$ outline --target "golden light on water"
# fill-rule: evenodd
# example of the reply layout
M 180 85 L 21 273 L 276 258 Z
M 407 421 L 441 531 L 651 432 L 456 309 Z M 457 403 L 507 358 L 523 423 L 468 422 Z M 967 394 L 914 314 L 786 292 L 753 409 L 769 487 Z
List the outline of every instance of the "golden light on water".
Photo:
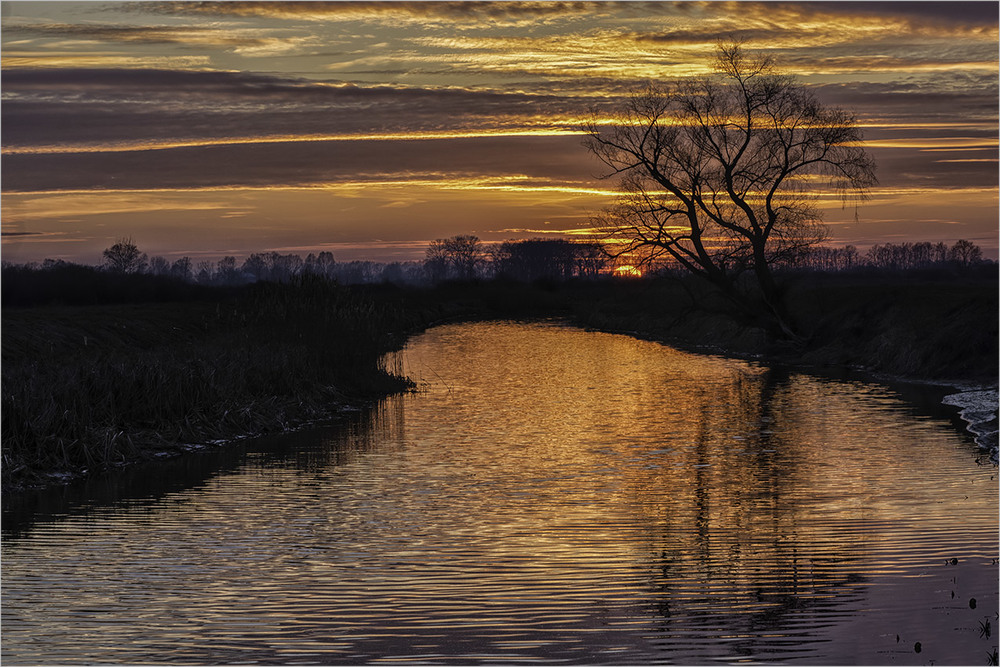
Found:
M 709 664 L 779 656 L 788 663 L 875 664 L 914 655 L 894 652 L 919 637 L 926 661 L 972 664 L 986 652 L 975 623 L 996 613 L 996 484 L 989 466 L 975 466 L 975 449 L 944 416 L 924 415 L 884 386 L 809 376 L 752 362 L 683 352 L 649 341 L 546 324 L 480 322 L 435 327 L 409 341 L 395 363 L 421 390 L 392 398 L 333 429 L 307 430 L 249 444 L 234 462 L 206 456 L 179 466 L 186 485 L 156 477 L 135 500 L 59 513 L 4 541 L 4 660 L 24 664 L 149 663 L 217 664 L 231 662 L 346 664 L 387 660 L 518 663 Z

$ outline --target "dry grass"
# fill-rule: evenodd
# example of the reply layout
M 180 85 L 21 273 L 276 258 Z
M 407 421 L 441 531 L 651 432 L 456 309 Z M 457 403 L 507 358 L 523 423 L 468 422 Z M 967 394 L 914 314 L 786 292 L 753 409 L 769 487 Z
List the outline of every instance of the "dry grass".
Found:
M 181 445 L 283 429 L 336 414 L 345 404 L 408 389 L 410 383 L 383 366 L 382 356 L 403 341 L 399 333 L 419 323 L 396 305 L 382 304 L 336 285 L 311 280 L 292 285 L 260 284 L 237 298 L 224 301 L 79 308 L 46 308 L 4 311 L 2 394 L 3 479 L 5 489 L 44 481 L 48 473 L 103 469 Z

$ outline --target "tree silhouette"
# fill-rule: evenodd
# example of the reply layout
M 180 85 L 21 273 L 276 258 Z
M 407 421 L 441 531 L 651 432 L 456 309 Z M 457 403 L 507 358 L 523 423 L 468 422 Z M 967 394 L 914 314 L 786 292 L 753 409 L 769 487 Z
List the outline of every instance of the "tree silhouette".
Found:
M 167 259 L 161 256 L 155 256 L 150 259 L 147 269 L 150 274 L 162 276 L 170 274 L 170 264 Z
M 809 91 L 789 77 L 777 73 L 771 58 L 748 56 L 739 43 L 719 46 L 716 76 L 678 82 L 670 87 L 651 85 L 632 94 L 611 125 L 593 119 L 587 126 L 587 148 L 612 170 L 604 177 L 621 177 L 619 202 L 598 219 L 613 255 L 629 257 L 632 264 L 669 260 L 712 282 L 750 317 L 764 315 L 767 325 L 780 336 L 796 338 L 771 266 L 823 241 L 826 232 L 808 189 L 823 180 L 845 198 L 867 199 L 867 189 L 876 183 L 874 163 L 861 146 L 862 135 L 853 116 L 842 110 L 822 106 Z
M 145 270 L 147 263 L 147 256 L 139 250 L 132 238 L 123 238 L 103 251 L 104 265 L 109 271 L 128 274 L 141 272 Z
M 447 278 L 449 262 L 445 239 L 436 239 L 430 243 L 425 252 L 425 258 L 424 262 L 425 270 L 432 282 L 438 282 Z
M 490 250 L 495 276 L 519 280 L 532 281 L 541 279 L 560 280 L 567 280 L 576 276 L 596 277 L 605 267 L 608 259 L 601 251 L 599 244 L 574 242 L 564 239 L 549 239 L 536 238 L 521 240 L 510 240 L 493 246 Z
M 437 239 L 431 242 L 426 250 L 424 266 L 432 281 L 436 282 L 447 278 L 452 271 L 458 279 L 469 280 L 476 278 L 479 270 L 486 260 L 486 252 L 479 238 L 473 235 L 458 235 L 447 239 Z
M 485 261 L 485 252 L 479 238 L 473 235 L 459 235 L 445 240 L 445 251 L 460 278 L 466 280 L 474 279 L 480 266 Z
M 949 251 L 949 259 L 963 266 L 968 266 L 980 262 L 982 258 L 982 253 L 980 248 L 972 242 L 965 239 L 959 239 L 952 247 Z
M 171 265 L 170 274 L 171 275 L 182 280 L 191 281 L 193 277 L 192 260 L 186 256 L 178 259 Z

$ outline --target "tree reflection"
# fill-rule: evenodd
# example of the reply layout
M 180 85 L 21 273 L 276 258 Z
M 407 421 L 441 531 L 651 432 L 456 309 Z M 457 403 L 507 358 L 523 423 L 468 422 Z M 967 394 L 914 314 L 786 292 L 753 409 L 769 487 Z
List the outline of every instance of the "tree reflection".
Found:
M 862 565 L 867 555 L 868 532 L 839 530 L 838 526 L 814 521 L 814 508 L 801 502 L 815 480 L 811 471 L 803 463 L 801 449 L 819 444 L 805 433 L 812 427 L 806 421 L 817 405 L 802 402 L 801 389 L 811 384 L 779 367 L 732 374 L 729 385 L 697 392 L 691 442 L 682 465 L 660 468 L 654 479 L 640 479 L 636 491 L 650 522 L 649 551 L 652 555 L 649 586 L 657 644 L 666 653 L 674 649 L 674 642 L 696 631 L 728 641 L 724 645 L 735 655 L 759 655 L 758 644 L 764 643 L 777 653 L 773 636 L 809 635 L 806 628 L 799 631 L 796 617 L 815 617 L 818 611 L 834 613 L 848 601 L 863 598 L 866 579 Z M 867 513 L 861 508 L 852 514 L 862 526 Z M 669 488 L 666 496 L 650 491 Z M 685 644 L 676 650 L 689 651 Z

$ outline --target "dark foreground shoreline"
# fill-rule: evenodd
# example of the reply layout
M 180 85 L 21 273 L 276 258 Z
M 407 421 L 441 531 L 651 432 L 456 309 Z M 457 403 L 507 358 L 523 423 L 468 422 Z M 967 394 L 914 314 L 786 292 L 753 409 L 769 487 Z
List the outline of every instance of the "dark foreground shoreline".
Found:
M 753 359 L 822 374 L 851 372 L 879 382 L 923 383 L 957 391 L 995 390 L 997 383 L 997 282 L 993 280 L 829 276 L 793 284 L 788 298 L 807 342 L 795 347 L 771 341 L 762 330 L 740 324 L 688 284 L 669 280 L 627 280 L 531 285 L 498 282 L 452 283 L 428 290 L 387 286 L 347 288 L 325 283 L 260 284 L 237 294 L 182 302 L 3 309 L 3 494 L 54 485 L 142 461 L 172 457 L 256 435 L 286 431 L 336 420 L 386 396 L 411 390 L 412 383 L 386 364 L 411 335 L 443 321 L 558 318 L 573 325 L 660 341 L 686 350 Z M 991 438 L 976 434 L 996 460 L 995 409 Z

